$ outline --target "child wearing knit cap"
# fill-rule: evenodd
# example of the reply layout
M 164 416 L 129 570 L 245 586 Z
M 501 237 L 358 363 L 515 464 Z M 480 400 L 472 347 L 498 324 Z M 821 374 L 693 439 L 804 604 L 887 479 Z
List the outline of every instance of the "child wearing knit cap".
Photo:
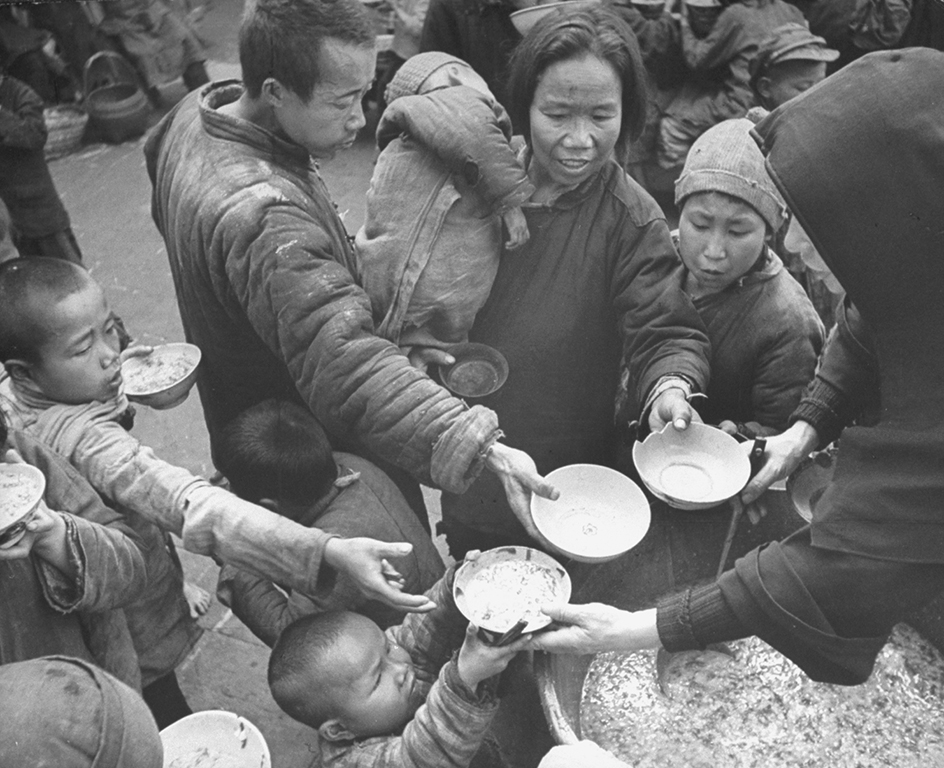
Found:
M 703 134 L 694 144 L 676 186 L 675 200 L 681 211 L 677 243 L 682 262 L 675 275 L 693 301 L 707 329 L 711 345 L 711 378 L 704 401 L 697 406 L 705 422 L 718 424 L 729 433 L 740 432 L 749 436 L 775 434 L 785 429 L 806 385 L 812 380 L 824 339 L 823 326 L 806 294 L 768 245 L 783 224 L 788 210 L 765 169 L 763 155 L 749 133 L 753 125 L 747 118 L 724 121 Z
M 358 279 L 371 298 L 378 333 L 405 348 L 415 345 L 443 347 L 466 340 L 476 314 L 485 302 L 495 276 L 502 247 L 502 222 L 509 232 L 505 248 L 513 249 L 528 241 L 528 229 L 521 207 L 534 190 L 511 142 L 511 121 L 479 75 L 461 59 L 441 52 L 427 52 L 408 59 L 386 89 L 387 106 L 376 132 L 380 153 L 368 192 L 366 222 L 355 237 Z

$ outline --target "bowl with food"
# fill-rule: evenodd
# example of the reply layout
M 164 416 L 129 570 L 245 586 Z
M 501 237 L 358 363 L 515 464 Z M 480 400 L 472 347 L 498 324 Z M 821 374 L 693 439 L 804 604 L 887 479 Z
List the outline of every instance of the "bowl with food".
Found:
M 454 364 L 440 367 L 439 375 L 442 382 L 450 391 L 464 397 L 482 397 L 497 391 L 507 380 L 509 368 L 506 358 L 497 349 L 481 343 L 466 342 L 454 345 L 445 350 L 454 358 Z
M 546 480 L 561 492 L 556 502 L 533 494 L 531 505 L 532 518 L 540 533 L 559 551 L 570 558 L 584 562 L 603 562 L 616 558 L 633 548 L 646 536 L 651 520 L 649 502 L 638 485 L 625 475 L 608 467 L 591 464 L 575 464 L 558 468 L 547 475 Z
M 655 432 L 633 445 L 633 460 L 642 481 L 653 494 L 674 508 L 684 510 L 700 510 L 717 506 L 739 493 L 747 483 L 751 475 L 751 453 L 757 444 L 750 442 L 740 443 L 732 436 L 715 427 L 693 421 L 685 430 L 678 430 L 671 424 L 666 425 L 661 432 Z
M 541 605 L 568 603 L 571 592 L 570 578 L 563 566 L 552 557 L 536 549 L 520 546 L 505 546 L 482 552 L 462 564 L 455 575 L 453 593 L 456 604 L 462 614 L 479 629 L 480 634 L 488 643 L 501 644 L 521 635 L 533 632 L 549 625 L 552 619 L 541 611 Z
M 220 710 L 207 710 L 194 713 L 179 720 L 164 728 L 160 733 L 164 749 L 163 768 L 271 768 L 270 751 L 262 734 L 252 722 L 232 712 Z
M 180 342 L 155 346 L 149 354 L 129 357 L 122 364 L 122 374 L 126 394 L 130 400 L 146 405 L 157 410 L 163 410 L 175 407 L 185 401 L 196 380 L 198 366 L 202 356 L 200 349 L 192 344 Z
M 44 494 L 46 482 L 43 473 L 37 468 L 27 464 L 0 464 L 0 549 L 10 548 L 20 541 L 26 533 L 26 527 Z

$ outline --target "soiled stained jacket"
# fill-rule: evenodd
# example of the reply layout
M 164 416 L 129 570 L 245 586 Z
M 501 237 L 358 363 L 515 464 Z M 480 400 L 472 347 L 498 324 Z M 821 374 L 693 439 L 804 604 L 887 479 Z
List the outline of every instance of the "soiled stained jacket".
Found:
M 427 594 L 438 607 L 429 613 L 408 615 L 401 625 L 385 630 L 392 641 L 410 653 L 416 676 L 416 691 L 425 697 L 425 701 L 401 733 L 340 742 L 320 740 L 322 765 L 326 768 L 463 768 L 470 764 L 486 738 L 499 703 L 495 695 L 497 677 L 481 682 L 478 693 L 469 690 L 460 678 L 454 653 L 461 647 L 468 622 L 456 608 L 452 594 L 454 566 Z
M 466 86 L 454 86 L 426 94 L 398 97 L 386 108 L 377 130 L 380 152 L 367 196 L 366 222 L 355 238 L 358 277 L 371 299 L 379 334 L 397 343 L 405 326 L 430 327 L 433 337 L 452 342 L 464 341 L 475 316 L 487 297 L 498 268 L 502 231 L 499 213 L 528 201 L 534 189 L 510 144 L 512 125 L 502 106 L 484 94 Z
M 916 48 L 867 55 L 770 115 L 755 128 L 774 182 L 857 310 L 845 307 L 827 346 L 820 372 L 792 418 L 810 422 L 824 440 L 842 430 L 833 480 L 815 507 L 811 526 L 786 540 L 749 553 L 715 584 L 662 600 L 658 613 L 660 638 L 671 651 L 750 633 L 760 636 L 818 680 L 850 684 L 865 680 L 893 625 L 944 591 L 944 321 L 944 133 L 944 99 L 927 98 L 944 81 L 944 53 Z M 872 396 L 880 405 L 870 423 L 847 425 Z
M 622 364 L 630 371 L 625 418 L 636 418 L 649 391 L 662 376 L 679 373 L 701 390 L 708 381 L 708 338 L 691 301 L 671 276 L 680 262 L 659 206 L 612 160 L 595 175 L 548 205 L 528 203 L 524 208 L 531 239 L 518 250 L 503 257 L 489 300 L 477 317 L 469 340 L 495 346 L 508 359 L 509 377 L 501 389 L 481 401 L 499 412 L 508 443 L 531 454 L 542 474 L 571 463 L 615 464 L 617 432 L 613 409 Z M 526 535 L 508 507 L 499 482 L 484 474 L 465 495 L 443 495 L 443 517 L 481 532 L 520 539 Z
M 369 450 L 413 474 L 419 481 L 461 492 L 484 466 L 477 454 L 497 431 L 497 417 L 485 408 L 469 408 L 414 368 L 394 344 L 375 336 L 368 296 L 353 281 L 353 250 L 341 220 L 307 151 L 253 124 L 221 113 L 218 108 L 239 98 L 244 90 L 239 83 L 217 83 L 185 98 L 152 132 L 144 149 L 153 186 L 152 214 L 165 240 L 187 340 L 200 346 L 204 356 L 197 381 L 213 445 L 222 426 L 248 407 L 270 397 L 303 403 L 315 414 L 335 441 Z
M 7 447 L 15 448 L 26 462 L 40 469 L 46 477 L 45 502 L 54 513 L 64 512 L 67 530 L 69 555 L 77 567 L 76 579 L 67 579 L 61 572 L 34 555 L 22 560 L 0 561 L 0 589 L 3 595 L 0 616 L 0 665 L 52 654 L 64 654 L 94 662 L 134 688 L 141 689 L 138 661 L 122 608 L 142 594 L 148 574 L 140 543 L 119 514 L 105 506 L 93 488 L 64 459 L 42 443 L 14 429 L 10 432 Z
M 12 424 L 40 437 L 71 462 L 94 487 L 112 501 L 131 510 L 164 531 L 180 536 L 187 550 L 213 556 L 307 592 L 316 592 L 324 545 L 330 537 L 318 531 L 311 531 L 247 502 L 193 474 L 160 459 L 115 420 L 129 405 L 123 395 L 105 403 L 97 402 L 81 405 L 63 405 L 24 390 L 8 379 L 0 382 L 0 404 Z
M 711 380 L 706 392 L 707 400 L 694 402 L 706 423 L 716 424 L 725 419 L 740 423 L 755 422 L 776 432 L 784 430 L 806 387 L 813 377 L 824 340 L 823 327 L 810 300 L 776 255 L 768 249 L 763 265 L 751 271 L 723 291 L 692 299 L 707 329 L 711 347 Z M 682 264 L 676 274 L 680 285 L 684 286 L 687 270 Z

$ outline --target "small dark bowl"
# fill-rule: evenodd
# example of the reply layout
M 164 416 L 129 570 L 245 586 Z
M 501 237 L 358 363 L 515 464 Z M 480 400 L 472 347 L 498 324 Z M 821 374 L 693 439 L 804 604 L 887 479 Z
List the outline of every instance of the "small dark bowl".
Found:
M 497 350 L 484 344 L 469 342 L 450 346 L 446 351 L 456 359 L 452 365 L 440 367 L 440 380 L 451 392 L 464 397 L 481 397 L 494 393 L 504 384 L 508 377 L 509 367 L 506 358 Z

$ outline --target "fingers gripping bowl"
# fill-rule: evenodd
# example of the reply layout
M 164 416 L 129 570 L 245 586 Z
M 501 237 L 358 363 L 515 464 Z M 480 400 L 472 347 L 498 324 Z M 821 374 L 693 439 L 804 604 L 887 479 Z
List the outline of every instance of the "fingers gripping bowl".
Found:
M 753 447 L 751 443 L 740 444 L 732 437 L 719 429 L 693 421 L 685 430 L 677 430 L 670 423 L 660 432 L 650 434 L 644 441 L 633 446 L 633 460 L 643 482 L 653 494 L 675 508 L 683 510 L 699 510 L 717 506 L 739 493 L 747 483 L 751 474 L 750 453 Z
M 197 346 L 185 343 L 172 343 L 158 346 L 148 355 L 131 357 L 123 362 L 122 369 L 126 395 L 131 400 L 159 410 L 172 408 L 182 403 L 187 397 L 196 380 L 197 370 L 202 354 Z
M 548 625 L 552 620 L 540 610 L 542 605 L 567 603 L 571 593 L 570 577 L 561 565 L 553 558 L 533 548 L 516 546 L 506 546 L 482 552 L 477 558 L 465 562 L 456 572 L 453 588 L 454 599 L 460 611 L 467 619 L 478 627 L 487 640 L 495 642 L 522 620 L 526 622 L 521 634 L 535 631 Z
M 26 526 L 43 496 L 46 482 L 43 473 L 35 467 L 25 464 L 0 464 L 0 549 L 10 548 L 22 539 L 26 532 Z

